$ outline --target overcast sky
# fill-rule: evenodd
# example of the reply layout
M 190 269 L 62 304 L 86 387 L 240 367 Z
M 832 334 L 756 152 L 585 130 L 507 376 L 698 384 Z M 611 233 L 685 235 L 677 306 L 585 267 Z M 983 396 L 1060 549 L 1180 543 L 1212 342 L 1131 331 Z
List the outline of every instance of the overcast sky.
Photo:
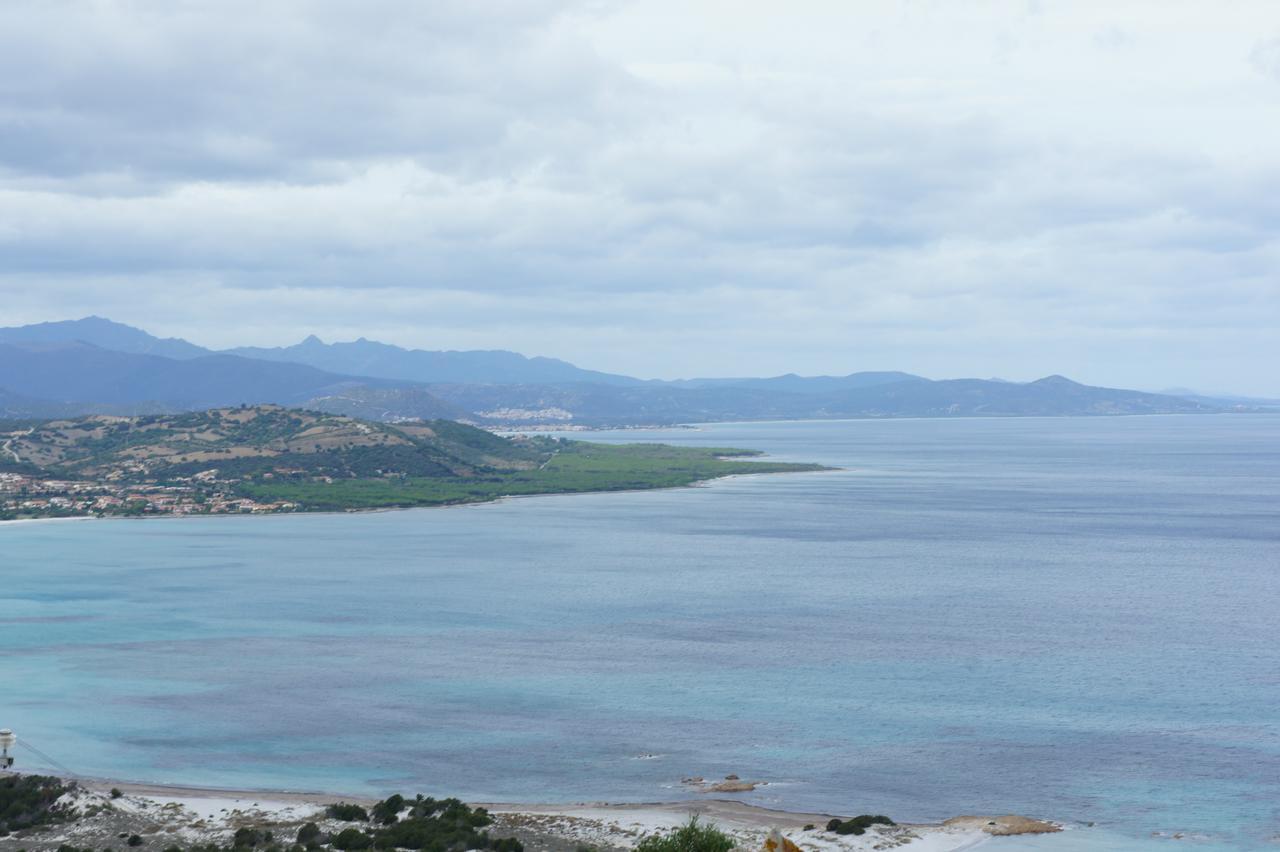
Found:
M 1280 9 L 1276 0 L 1010 0 L 1004 3 L 939 0 L 544 2 L 74 2 L 8 0 L 0 6 L 0 326 L 97 314 L 210 346 L 290 344 L 313 332 L 328 340 L 365 337 L 422 348 L 506 348 L 645 377 L 907 370 L 934 377 L 997 376 L 1022 380 L 1059 372 L 1090 383 L 1280 395 Z

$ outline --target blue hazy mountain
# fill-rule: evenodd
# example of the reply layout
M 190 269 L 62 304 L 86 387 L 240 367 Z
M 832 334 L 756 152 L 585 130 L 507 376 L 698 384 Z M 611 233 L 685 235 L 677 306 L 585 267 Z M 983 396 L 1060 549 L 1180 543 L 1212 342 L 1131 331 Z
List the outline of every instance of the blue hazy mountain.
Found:
M 1255 397 L 1226 393 L 1204 392 L 1186 388 L 1173 388 L 1159 391 L 1160 394 L 1176 396 L 1214 406 L 1230 409 L 1257 410 L 1273 410 L 1280 409 L 1280 399 Z
M 68 343 L 83 342 L 111 351 L 142 355 L 153 355 L 176 359 L 189 359 L 213 354 L 208 350 L 177 338 L 159 338 L 139 329 L 95 316 L 90 316 L 83 319 L 42 323 L 18 327 L 0 328 L 0 343 L 28 344 L 37 343 Z
M 1054 375 L 1029 384 L 987 379 L 932 380 L 898 371 L 863 372 L 842 376 L 783 376 L 650 381 L 584 369 L 567 362 L 498 350 L 464 352 L 413 350 L 366 340 L 328 344 L 312 336 L 296 346 L 215 352 L 178 339 L 158 339 L 144 331 L 95 317 L 0 330 L 0 386 L 8 396 L 0 398 L 0 416 L 43 416 L 40 412 L 163 412 L 244 403 L 279 403 L 380 420 L 449 418 L 508 425 L 559 422 L 593 425 L 641 425 L 699 421 L 863 417 L 1040 416 L 1211 412 L 1242 408 L 1215 400 L 1088 386 Z
M 640 380 L 624 376 L 583 369 L 562 360 L 542 357 L 530 357 L 504 350 L 440 351 L 408 349 L 361 338 L 351 342 L 325 343 L 313 335 L 293 346 L 278 348 L 244 347 L 228 350 L 229 354 L 264 360 L 304 364 L 331 372 L 414 382 L 452 383 L 525 383 L 548 384 L 575 382 L 628 385 L 640 384 Z
M 82 412 L 78 406 L 65 404 L 16 393 L 4 388 L 0 388 L 0 419 L 39 419 L 78 415 Z
M 841 376 L 800 376 L 793 373 L 767 378 L 700 378 L 668 382 L 664 383 L 677 388 L 696 389 L 733 387 L 792 393 L 820 394 L 913 380 L 925 380 L 919 376 L 899 371 L 867 371 Z
M 335 375 L 303 365 L 271 363 L 227 355 L 209 355 L 196 358 L 178 359 L 113 351 L 83 342 L 55 343 L 0 344 L 0 387 L 15 395 L 93 410 L 114 411 L 123 406 L 139 406 L 148 410 L 181 410 L 250 403 L 298 404 L 318 396 L 331 395 L 370 381 Z
M 542 357 L 529 357 L 506 350 L 438 351 L 407 349 L 362 338 L 353 342 L 325 343 L 313 335 L 288 348 L 244 347 L 217 352 L 177 338 L 158 338 L 142 330 L 95 316 L 76 320 L 42 323 L 18 327 L 0 328 L 0 343 L 86 343 L 111 351 L 185 359 L 221 354 L 272 362 L 301 364 L 334 374 L 364 376 L 410 382 L 473 383 L 542 383 L 591 382 L 607 384 L 640 384 L 638 379 L 576 367 L 566 361 Z
M 1143 392 L 1087 386 L 1059 376 L 1050 376 L 1031 383 L 1017 383 L 979 379 L 933 380 L 914 378 L 818 393 L 795 393 L 740 386 L 689 388 L 658 386 L 622 387 L 586 384 L 499 386 L 465 385 L 431 385 L 431 393 L 461 408 L 510 421 L 546 422 L 551 411 L 559 418 L 589 425 L 603 425 L 737 420 L 893 417 L 1015 416 L 1067 416 L 1172 413 L 1203 413 L 1223 410 L 1204 403 Z

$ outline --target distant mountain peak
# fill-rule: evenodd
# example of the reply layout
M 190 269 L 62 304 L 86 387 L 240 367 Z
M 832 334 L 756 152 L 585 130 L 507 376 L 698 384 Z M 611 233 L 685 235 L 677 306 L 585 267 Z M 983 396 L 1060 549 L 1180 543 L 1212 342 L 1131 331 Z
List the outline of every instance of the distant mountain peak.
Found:
M 1053 374 L 1029 383 L 1033 385 L 1054 386 L 1071 386 L 1084 387 L 1081 384 L 1059 374 Z
M 293 362 L 344 375 L 423 383 L 450 384 L 535 384 L 598 383 L 618 385 L 640 385 L 641 381 L 629 377 L 582 369 L 563 361 L 539 357 L 530 358 L 518 353 L 502 350 L 446 351 L 407 349 L 361 337 L 353 341 L 326 343 L 313 334 L 295 346 L 273 348 L 245 347 L 229 350 L 230 354 L 263 360 Z
M 74 320 L 55 321 L 0 329 L 0 343 L 27 344 L 67 344 L 81 342 L 108 350 L 133 354 L 155 355 L 181 360 L 191 359 L 210 354 L 208 350 L 178 338 L 158 338 L 140 329 L 95 315 Z

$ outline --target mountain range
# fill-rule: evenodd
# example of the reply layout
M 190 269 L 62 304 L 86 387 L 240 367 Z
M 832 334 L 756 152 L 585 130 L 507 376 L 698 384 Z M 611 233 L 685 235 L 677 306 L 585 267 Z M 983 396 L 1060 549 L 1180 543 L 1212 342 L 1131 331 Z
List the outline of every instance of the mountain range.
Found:
M 177 338 L 158 338 L 142 330 L 95 316 L 77 320 L 0 328 L 0 417 L 33 419 L 92 413 L 168 413 L 233 405 L 274 403 L 381 421 L 446 418 L 496 427 L 654 425 L 701 421 L 809 418 L 1096 415 L 1215 412 L 1250 408 L 1232 401 L 1086 386 L 1056 375 L 1025 384 L 989 379 L 932 380 L 903 372 L 858 372 L 846 376 L 705 378 L 670 381 L 647 380 L 581 368 L 567 362 L 498 350 L 472 351 L 415 350 L 367 340 L 328 344 L 313 336 L 291 347 L 211 350 Z

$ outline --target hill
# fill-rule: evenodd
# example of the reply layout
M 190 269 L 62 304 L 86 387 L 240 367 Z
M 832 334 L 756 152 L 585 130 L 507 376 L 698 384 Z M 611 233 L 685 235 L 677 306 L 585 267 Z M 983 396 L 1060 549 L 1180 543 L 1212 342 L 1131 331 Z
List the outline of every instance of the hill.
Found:
M 324 343 L 314 335 L 295 345 L 279 348 L 245 347 L 229 350 L 229 354 L 270 361 L 304 364 L 330 372 L 420 383 L 543 383 L 588 382 L 612 385 L 640 384 L 640 380 L 624 376 L 583 369 L 561 360 L 543 357 L 528 357 L 504 350 L 434 351 L 402 348 L 361 338 L 352 342 Z
M 47 322 L 18 327 L 0 328 L 0 343 L 26 344 L 37 343 L 86 343 L 103 349 L 137 355 L 152 355 L 178 359 L 193 358 L 213 354 L 211 351 L 177 338 L 159 338 L 139 329 L 96 316 L 91 316 L 76 320 Z
M 822 408 L 832 416 L 894 417 L 899 416 L 933 417 L 956 416 L 1090 416 L 1213 412 L 1220 409 L 1194 401 L 1136 391 L 1088 386 L 1056 375 L 1025 383 L 975 379 L 905 381 L 828 394 L 821 397 Z
M 1055 375 L 1028 384 L 975 379 L 933 381 L 918 378 L 848 387 L 820 393 L 797 393 L 753 385 L 716 385 L 698 388 L 647 385 L 636 387 L 616 387 L 586 384 L 494 386 L 462 385 L 430 385 L 433 395 L 485 418 L 525 424 L 556 422 L 598 426 L 633 424 L 740 420 L 984 416 L 1088 416 L 1169 413 L 1205 413 L 1223 410 L 1204 402 L 1135 391 L 1091 387 Z
M 333 415 L 268 405 L 239 408 L 224 408 L 179 414 L 120 417 L 100 415 L 45 422 L 12 438 L 8 449 L 24 462 L 57 475 L 118 481 L 169 480 L 216 472 L 224 476 L 247 477 L 297 468 L 311 476 L 350 477 L 391 475 L 472 476 L 481 471 L 524 469 L 542 463 L 549 451 L 527 441 L 509 441 L 486 431 L 448 421 L 431 421 L 395 426 Z
M 210 355 L 181 359 L 113 351 L 83 342 L 57 343 L 0 343 L 0 386 L 14 395 L 68 405 L 79 410 L 109 413 L 182 411 L 246 403 L 297 404 L 313 398 L 335 395 L 353 387 L 379 384 L 377 380 L 336 375 L 300 364 L 274 363 L 226 355 Z
M 859 372 L 841 376 L 801 376 L 793 373 L 769 378 L 704 378 L 674 381 L 665 383 L 678 388 L 692 388 L 735 387 L 803 394 L 816 394 L 870 387 L 904 381 L 928 381 L 922 377 L 899 371 L 881 371 L 877 372 Z
M 23 419 L 39 419 L 63 416 L 73 416 L 83 412 L 75 406 L 32 397 L 12 392 L 4 388 L 0 388 L 0 420 Z
M 415 419 L 447 419 L 474 422 L 485 420 L 466 409 L 445 401 L 430 393 L 424 388 L 415 386 L 375 387 L 364 385 L 352 385 L 306 401 L 302 407 L 369 420 L 393 422 Z

